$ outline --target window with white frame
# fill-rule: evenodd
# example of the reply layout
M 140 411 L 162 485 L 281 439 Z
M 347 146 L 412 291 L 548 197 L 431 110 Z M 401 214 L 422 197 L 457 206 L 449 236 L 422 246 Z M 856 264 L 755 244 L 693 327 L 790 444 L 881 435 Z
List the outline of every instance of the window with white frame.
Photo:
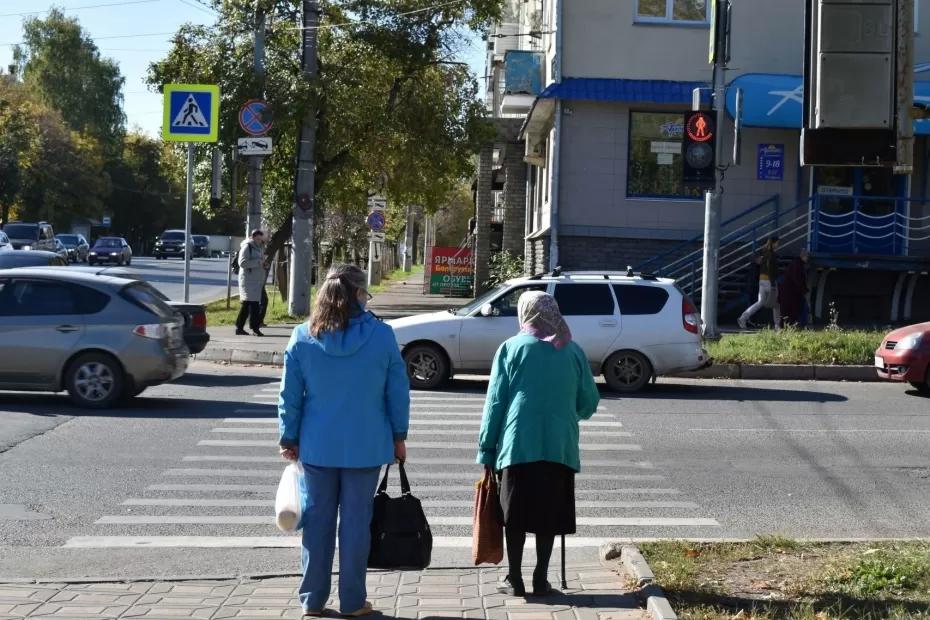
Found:
M 636 12 L 635 17 L 637 22 L 679 24 L 705 24 L 709 22 L 709 0 L 636 0 Z

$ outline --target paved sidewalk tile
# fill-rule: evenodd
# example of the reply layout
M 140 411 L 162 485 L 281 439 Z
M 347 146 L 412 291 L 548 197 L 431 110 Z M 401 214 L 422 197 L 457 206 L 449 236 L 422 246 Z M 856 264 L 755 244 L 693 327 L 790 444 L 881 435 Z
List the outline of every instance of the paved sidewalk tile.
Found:
M 403 619 L 422 620 L 645 620 L 648 616 L 634 593 L 624 589 L 625 578 L 598 563 L 570 566 L 566 572 L 568 590 L 545 597 L 513 598 L 497 592 L 497 584 L 507 572 L 501 567 L 429 570 L 421 572 L 371 572 L 368 577 L 369 598 L 383 620 Z M 146 620 L 165 620 L 183 618 L 218 620 L 301 619 L 301 612 L 297 600 L 298 578 L 251 580 L 28 585 L 20 584 L 0 584 L 0 619 L 43 618 L 54 620 L 131 619 Z M 333 594 L 327 606 L 331 611 L 339 608 L 336 596 L 338 584 L 334 576 Z M 555 585 L 560 583 L 559 576 L 553 572 L 548 579 Z

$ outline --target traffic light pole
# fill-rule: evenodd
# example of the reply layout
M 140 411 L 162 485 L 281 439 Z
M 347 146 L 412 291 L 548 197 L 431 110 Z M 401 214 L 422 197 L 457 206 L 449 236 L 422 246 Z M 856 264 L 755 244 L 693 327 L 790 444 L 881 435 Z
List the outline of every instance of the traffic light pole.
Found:
M 715 141 L 715 160 L 717 167 L 714 190 L 705 193 L 705 220 L 702 281 L 701 314 L 704 323 L 703 336 L 708 339 L 718 339 L 720 336 L 718 324 L 718 277 L 723 189 L 722 184 L 722 172 L 724 145 L 722 129 L 726 120 L 725 103 L 726 87 L 725 74 L 727 39 L 727 28 L 723 26 L 717 27 L 716 52 L 714 67 L 713 99 L 716 112 L 716 129 L 719 138 Z

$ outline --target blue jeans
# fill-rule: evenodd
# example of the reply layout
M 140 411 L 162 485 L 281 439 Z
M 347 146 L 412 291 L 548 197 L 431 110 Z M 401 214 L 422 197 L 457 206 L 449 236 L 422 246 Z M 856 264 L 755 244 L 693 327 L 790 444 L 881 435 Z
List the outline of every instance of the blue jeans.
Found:
M 372 516 L 373 500 L 381 468 L 333 468 L 309 466 L 304 464 L 308 493 L 308 507 L 303 523 L 301 563 L 303 575 L 299 588 L 299 599 L 304 610 L 322 610 L 328 601 L 332 587 L 332 567 L 335 553 L 338 513 L 339 557 L 339 597 L 341 613 L 350 613 L 360 609 L 365 603 L 367 594 L 366 583 L 367 562 L 370 550 L 370 524 Z

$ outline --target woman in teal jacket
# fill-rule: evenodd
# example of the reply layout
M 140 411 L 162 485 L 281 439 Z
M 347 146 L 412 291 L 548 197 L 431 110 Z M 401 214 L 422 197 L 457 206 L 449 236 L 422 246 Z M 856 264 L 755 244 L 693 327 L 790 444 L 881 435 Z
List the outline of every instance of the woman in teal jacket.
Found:
M 571 339 L 571 334 L 554 298 L 542 292 L 526 292 L 519 298 L 518 311 L 521 332 L 501 345 L 494 360 L 479 439 L 478 463 L 501 473 L 500 497 L 504 515 L 509 572 L 502 591 L 515 596 L 524 596 L 526 592 L 522 577 L 522 555 L 528 531 L 536 536 L 537 562 L 533 577 L 533 594 L 542 596 L 553 591 L 546 578 L 555 536 L 575 533 L 574 475 L 580 470 L 579 441 L 579 421 L 590 418 L 596 410 L 600 397 L 585 354 Z
M 405 460 L 409 415 L 409 383 L 393 330 L 364 309 L 368 298 L 365 273 L 355 266 L 342 265 L 333 267 L 320 288 L 310 322 L 296 327 L 285 352 L 279 402 L 280 453 L 288 460 L 300 460 L 304 466 L 309 498 L 303 521 L 302 548 L 303 578 L 297 591 L 306 617 L 320 617 L 331 592 L 331 575 L 335 549 L 338 512 L 340 612 L 353 617 L 372 613 L 372 605 L 368 602 L 365 581 L 370 544 L 370 525 L 375 491 L 381 466 L 396 459 Z

